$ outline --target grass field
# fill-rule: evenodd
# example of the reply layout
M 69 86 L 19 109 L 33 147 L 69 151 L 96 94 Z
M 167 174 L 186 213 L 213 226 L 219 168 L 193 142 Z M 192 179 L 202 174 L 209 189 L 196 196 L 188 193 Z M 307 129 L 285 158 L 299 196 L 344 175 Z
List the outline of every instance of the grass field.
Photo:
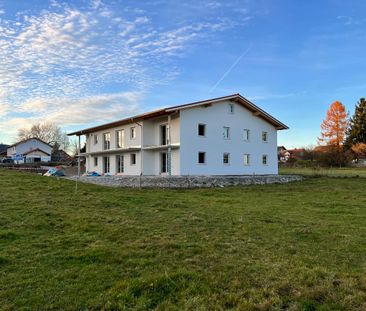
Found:
M 317 176 L 338 177 L 362 177 L 366 178 L 366 168 L 280 168 L 280 174 L 297 174 L 305 176 Z
M 194 190 L 138 190 L 109 188 L 86 184 L 79 185 L 79 191 L 75 194 L 73 182 L 23 173 L 0 170 L 0 310 L 36 309 L 77 310 L 153 310 L 366 310 L 366 178 L 312 178 L 293 184 Z

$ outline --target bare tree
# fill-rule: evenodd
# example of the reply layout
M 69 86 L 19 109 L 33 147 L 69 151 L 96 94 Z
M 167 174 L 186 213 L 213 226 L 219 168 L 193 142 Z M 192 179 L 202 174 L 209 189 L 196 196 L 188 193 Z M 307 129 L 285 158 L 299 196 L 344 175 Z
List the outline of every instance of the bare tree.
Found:
M 64 150 L 68 150 L 70 146 L 69 138 L 65 132 L 63 132 L 61 128 L 57 125 L 49 122 L 39 123 L 33 124 L 30 129 L 22 128 L 18 130 L 18 140 L 23 140 L 31 138 L 37 138 L 42 140 L 57 148 L 60 148 Z

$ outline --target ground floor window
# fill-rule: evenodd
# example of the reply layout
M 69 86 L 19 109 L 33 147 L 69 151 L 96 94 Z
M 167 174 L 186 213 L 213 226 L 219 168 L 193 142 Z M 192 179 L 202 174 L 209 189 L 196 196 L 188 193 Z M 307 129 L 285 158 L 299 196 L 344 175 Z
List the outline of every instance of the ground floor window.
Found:
M 124 156 L 122 155 L 118 155 L 116 156 L 117 164 L 116 162 L 117 169 L 117 173 L 124 173 Z
M 263 155 L 262 158 L 262 164 L 264 165 L 268 165 L 268 156 L 267 155 Z
M 98 166 L 98 157 L 94 157 L 94 166 Z
M 103 160 L 103 172 L 106 173 L 110 173 L 110 158 L 108 157 L 104 157 Z
M 223 164 L 228 165 L 230 162 L 230 153 L 223 153 Z
M 161 173 L 167 173 L 168 171 L 168 157 L 166 152 L 162 152 L 161 155 Z
M 201 164 L 205 164 L 206 162 L 206 153 L 204 152 L 199 152 L 198 155 L 198 163 Z
M 244 154 L 244 158 L 243 156 L 244 161 L 244 165 L 250 165 L 250 155 L 248 154 Z
M 134 153 L 133 152 L 130 156 L 130 161 L 131 165 L 136 165 L 136 154 Z

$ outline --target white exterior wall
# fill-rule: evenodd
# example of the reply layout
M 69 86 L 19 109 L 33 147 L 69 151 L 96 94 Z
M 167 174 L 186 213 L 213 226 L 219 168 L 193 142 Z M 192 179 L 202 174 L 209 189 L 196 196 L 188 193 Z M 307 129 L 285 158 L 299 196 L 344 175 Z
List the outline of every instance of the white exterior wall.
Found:
M 141 150 L 133 151 L 129 151 L 128 148 L 141 148 L 141 141 L 143 136 L 143 147 L 160 146 L 160 126 L 168 123 L 168 117 L 163 117 L 155 119 L 139 122 L 140 126 L 133 123 L 93 133 L 86 136 L 86 153 L 97 153 L 86 156 L 86 170 L 90 172 L 95 171 L 101 174 L 104 174 L 103 165 L 103 156 L 110 156 L 110 174 L 117 174 L 117 154 L 124 155 L 124 171 L 123 175 L 140 175 L 141 171 L 141 163 L 142 165 L 144 175 L 159 175 L 161 165 L 160 158 L 162 150 L 143 150 L 143 164 L 141 161 Z M 180 130 L 179 115 L 174 115 L 171 120 L 171 139 L 172 143 L 179 144 L 179 136 Z M 171 165 L 172 174 L 176 175 L 180 175 L 179 148 L 172 150 L 172 167 Z M 124 149 L 117 149 L 116 135 L 116 131 L 123 129 L 125 134 L 125 142 Z M 110 149 L 104 153 L 103 150 L 103 133 L 110 133 L 111 137 Z M 130 139 L 130 128 L 135 126 L 136 132 L 136 139 Z M 131 153 L 136 153 L 136 164 L 131 166 Z M 94 157 L 98 157 L 98 165 L 94 167 Z M 94 136 L 98 135 L 98 143 L 94 145 Z M 163 149 L 167 153 L 167 146 Z M 142 134 L 141 129 L 143 129 L 143 135 Z
M 181 110 L 171 115 L 171 127 L 170 131 L 172 148 L 171 159 L 171 175 L 233 175 L 278 174 L 277 151 L 277 131 L 275 127 L 237 103 L 234 103 L 234 114 L 229 113 L 228 105 L 234 102 L 218 102 L 206 107 L 200 106 Z M 136 124 L 130 124 L 96 132 L 87 136 L 87 153 L 97 153 L 87 156 L 87 171 L 96 171 L 103 174 L 103 156 L 110 156 L 110 174 L 116 174 L 116 154 L 124 154 L 124 175 L 140 175 L 142 165 L 143 175 L 159 175 L 161 168 L 161 152 L 167 152 L 167 146 L 161 146 L 160 135 L 160 126 L 168 123 L 168 116 L 158 118 L 147 120 L 139 123 L 142 127 Z M 125 136 L 125 148 L 121 150 L 116 149 L 116 131 L 124 128 Z M 109 132 L 111 136 L 111 145 L 109 151 L 103 152 L 103 133 Z M 206 164 L 198 164 L 198 152 L 206 152 Z M 198 136 L 198 127 L 200 123 L 206 125 L 205 137 Z M 230 140 L 223 139 L 223 126 L 230 127 Z M 230 153 L 230 164 L 223 164 L 223 153 Z M 136 139 L 130 140 L 130 130 L 132 126 L 136 128 Z M 244 129 L 250 129 L 250 141 L 244 141 Z M 250 165 L 244 165 L 244 154 L 250 154 Z M 136 165 L 131 165 L 130 156 L 132 152 L 136 154 Z M 267 142 L 262 142 L 262 132 L 267 132 L 268 138 Z M 262 164 L 262 155 L 267 155 L 267 165 Z M 127 148 L 140 148 L 143 144 L 143 150 L 132 151 Z M 93 157 L 98 157 L 98 164 L 95 168 Z M 98 135 L 98 143 L 94 144 L 94 134 Z M 141 164 L 141 152 L 143 159 Z M 143 136 L 140 130 L 143 129 Z
M 250 111 L 238 104 L 234 103 L 234 114 L 230 114 L 228 107 L 229 102 L 223 103 L 215 103 L 208 107 L 199 107 L 182 110 L 180 113 L 181 134 L 180 161 L 181 175 L 228 175 L 251 174 L 278 174 L 277 151 L 277 131 L 272 125 L 260 118 L 253 115 Z M 198 123 L 206 124 L 206 133 L 205 137 L 198 136 Z M 206 152 L 206 164 L 198 164 L 198 152 Z M 223 137 L 223 126 L 230 127 L 230 139 L 226 140 Z M 230 153 L 230 165 L 223 164 L 223 152 Z M 244 129 L 250 129 L 250 141 L 244 141 Z M 244 166 L 244 154 L 250 154 L 250 165 Z M 262 131 L 268 132 L 268 142 L 262 142 Z M 262 165 L 262 155 L 267 154 L 268 165 Z

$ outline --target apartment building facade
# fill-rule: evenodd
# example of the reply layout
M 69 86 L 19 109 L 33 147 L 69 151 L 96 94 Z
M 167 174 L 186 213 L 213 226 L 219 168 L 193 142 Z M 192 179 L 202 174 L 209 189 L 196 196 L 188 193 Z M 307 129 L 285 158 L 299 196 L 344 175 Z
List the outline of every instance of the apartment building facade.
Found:
M 277 147 L 277 131 L 289 128 L 239 94 L 227 96 L 166 108 L 72 133 L 68 135 L 85 135 L 86 139 L 86 170 L 91 171 L 96 171 L 101 174 L 124 175 L 251 175 L 278 174 Z

